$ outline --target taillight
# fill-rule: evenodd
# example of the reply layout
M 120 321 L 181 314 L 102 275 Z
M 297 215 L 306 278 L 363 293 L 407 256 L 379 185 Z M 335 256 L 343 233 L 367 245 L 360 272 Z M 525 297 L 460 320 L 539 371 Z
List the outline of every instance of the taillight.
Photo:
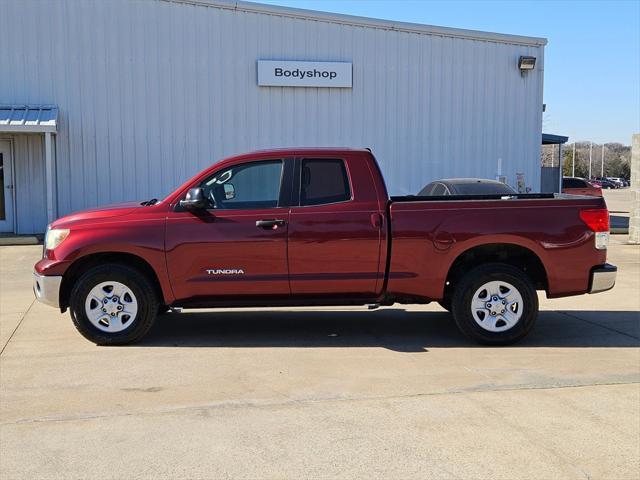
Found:
M 609 213 L 607 209 L 589 209 L 585 210 L 580 210 L 580 217 L 585 224 L 594 232 L 600 232 L 609 231 Z
M 592 231 L 596 232 L 595 239 L 595 248 L 602 250 L 607 248 L 609 240 L 609 213 L 607 209 L 589 209 L 580 211 L 580 218 Z

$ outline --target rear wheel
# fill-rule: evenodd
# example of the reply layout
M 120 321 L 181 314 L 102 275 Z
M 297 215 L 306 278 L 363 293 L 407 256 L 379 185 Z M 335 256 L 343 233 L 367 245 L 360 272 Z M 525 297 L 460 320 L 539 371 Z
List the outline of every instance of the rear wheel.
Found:
M 107 264 L 91 268 L 80 277 L 73 288 L 70 297 L 70 309 L 74 325 L 85 338 L 99 345 L 121 345 L 139 341 L 149 330 L 156 319 L 159 303 L 155 292 L 148 278 L 137 270 L 121 264 Z
M 459 329 L 470 338 L 480 343 L 491 345 L 504 345 L 516 342 L 528 334 L 535 323 L 538 311 L 538 301 L 536 291 L 531 281 L 525 273 L 518 269 L 509 265 L 498 263 L 491 263 L 474 268 L 460 281 L 455 290 L 452 301 L 452 312 Z

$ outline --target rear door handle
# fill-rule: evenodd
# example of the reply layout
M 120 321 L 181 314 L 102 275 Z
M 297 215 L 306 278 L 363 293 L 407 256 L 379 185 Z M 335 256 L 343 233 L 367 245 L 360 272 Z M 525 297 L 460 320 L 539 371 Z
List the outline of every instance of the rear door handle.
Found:
M 262 220 L 257 220 L 256 223 L 256 227 L 257 227 L 269 230 L 274 230 L 278 228 L 279 226 L 283 226 L 287 223 L 284 220 L 280 219 L 264 219 Z
M 379 230 L 382 226 L 382 217 L 383 216 L 378 213 L 374 213 L 370 215 L 370 219 L 371 223 L 374 228 Z

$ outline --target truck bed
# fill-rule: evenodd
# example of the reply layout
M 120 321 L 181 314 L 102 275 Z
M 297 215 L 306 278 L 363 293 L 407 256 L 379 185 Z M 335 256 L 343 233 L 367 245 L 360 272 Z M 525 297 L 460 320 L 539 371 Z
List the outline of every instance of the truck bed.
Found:
M 394 196 L 390 197 L 391 202 L 404 202 L 427 201 L 451 201 L 462 200 L 466 201 L 473 200 L 505 200 L 528 199 L 553 199 L 556 194 L 552 193 L 530 193 L 526 194 L 515 194 L 511 195 L 493 194 L 471 195 L 457 195 L 435 196 L 420 196 L 416 195 L 398 196 Z
M 520 194 L 506 197 L 500 195 L 424 196 L 392 196 L 388 205 L 392 243 L 389 271 L 388 291 L 397 296 L 441 299 L 446 285 L 442 281 L 457 260 L 477 247 L 487 249 L 487 243 L 493 244 L 498 259 L 501 251 L 522 248 L 534 253 L 544 267 L 547 280 L 545 289 L 551 298 L 587 292 L 591 268 L 606 262 L 606 250 L 596 250 L 593 246 L 593 234 L 580 218 L 580 210 L 607 208 L 604 199 L 599 197 L 551 194 Z

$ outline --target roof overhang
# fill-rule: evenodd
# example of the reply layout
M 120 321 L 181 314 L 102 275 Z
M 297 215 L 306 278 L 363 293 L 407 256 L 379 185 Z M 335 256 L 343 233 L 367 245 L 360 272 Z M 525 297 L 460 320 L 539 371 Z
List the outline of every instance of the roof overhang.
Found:
M 181 3 L 221 8 L 231 10 L 272 15 L 364 27 L 368 27 L 394 31 L 469 39 L 484 41 L 532 46 L 545 46 L 547 42 L 546 38 L 523 36 L 428 25 L 386 20 L 350 15 L 279 6 L 268 4 L 263 4 L 239 0 L 161 0 L 173 3 Z
M 569 137 L 557 135 L 552 134 L 542 133 L 542 144 L 544 145 L 557 144 L 563 144 L 567 143 Z
M 0 133 L 57 133 L 57 125 L 58 109 L 56 105 L 12 105 L 0 104 Z

